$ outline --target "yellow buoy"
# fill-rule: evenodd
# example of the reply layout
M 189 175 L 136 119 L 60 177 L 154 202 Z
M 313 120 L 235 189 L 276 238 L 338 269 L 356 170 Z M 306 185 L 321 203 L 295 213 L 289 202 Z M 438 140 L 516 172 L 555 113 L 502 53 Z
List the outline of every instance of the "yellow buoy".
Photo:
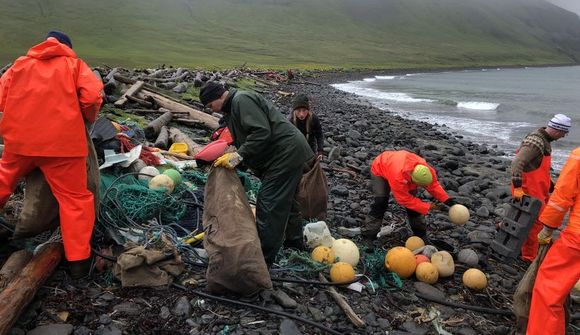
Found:
M 418 265 L 415 272 L 416 276 L 419 281 L 424 282 L 429 284 L 433 284 L 437 282 L 439 275 L 437 268 L 432 264 L 428 262 L 423 262 Z
M 169 176 L 164 174 L 160 174 L 152 178 L 149 182 L 149 189 L 156 190 L 165 190 L 168 194 L 172 192 L 173 192 L 175 186 L 174 182 Z
M 394 272 L 402 278 L 409 278 L 415 271 L 416 265 L 416 261 L 414 256 L 412 252 L 408 249 L 404 247 L 394 247 L 388 251 L 385 260 L 385 266 L 389 271 Z
M 330 270 L 330 277 L 332 282 L 337 283 L 345 283 L 352 282 L 355 278 L 355 273 L 354 269 L 351 264 L 344 262 L 338 262 L 333 264 Z
M 463 225 L 468 221 L 470 217 L 469 210 L 464 206 L 460 204 L 456 204 L 456 205 L 451 206 L 449 210 L 449 215 L 450 221 L 454 224 L 459 225 Z
M 440 251 L 435 253 L 431 257 L 431 263 L 437 268 L 440 277 L 448 277 L 453 275 L 455 269 L 454 264 L 453 257 L 446 251 Z
M 422 247 L 425 246 L 424 240 L 417 236 L 412 236 L 408 238 L 405 244 L 405 247 L 410 250 L 413 251 Z
M 340 262 L 345 262 L 351 264 L 354 268 L 358 264 L 360 256 L 359 250 L 355 243 L 350 240 L 346 239 L 338 239 L 333 242 L 331 249 L 334 253 L 335 257 L 337 257 Z
M 322 263 L 331 264 L 335 262 L 335 256 L 333 251 L 331 248 L 324 246 L 318 246 L 313 250 L 311 254 L 311 258 L 316 261 Z
M 484 290 L 487 286 L 487 279 L 484 273 L 478 269 L 472 268 L 466 271 L 463 275 L 462 279 L 465 286 L 471 289 L 478 290 Z

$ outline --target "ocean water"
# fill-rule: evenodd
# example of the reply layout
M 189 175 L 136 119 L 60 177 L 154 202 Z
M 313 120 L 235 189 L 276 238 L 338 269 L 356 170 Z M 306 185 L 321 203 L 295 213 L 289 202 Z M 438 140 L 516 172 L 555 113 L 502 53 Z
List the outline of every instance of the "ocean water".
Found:
M 513 155 L 518 145 L 526 134 L 546 124 L 554 114 L 562 113 L 572 118 L 572 129 L 569 135 L 553 144 L 553 168 L 560 169 L 571 150 L 580 145 L 580 66 L 572 67 L 471 70 L 436 73 L 417 73 L 397 76 L 387 75 L 378 75 L 361 80 L 334 84 L 335 88 L 364 97 L 379 108 L 391 111 L 406 118 L 424 121 L 434 124 L 445 125 L 455 132 L 474 142 L 496 145 L 509 155 Z

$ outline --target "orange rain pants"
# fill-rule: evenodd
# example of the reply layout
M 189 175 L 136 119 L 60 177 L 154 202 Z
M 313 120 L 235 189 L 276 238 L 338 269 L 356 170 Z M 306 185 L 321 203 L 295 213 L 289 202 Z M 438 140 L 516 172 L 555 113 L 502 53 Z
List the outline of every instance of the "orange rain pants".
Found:
M 86 157 L 54 157 L 24 156 L 4 151 L 0 160 L 0 207 L 4 206 L 17 185 L 18 181 L 32 171 L 35 167 L 39 167 L 43 173 L 59 205 L 60 224 L 66 259 L 70 261 L 77 261 L 87 259 L 90 255 L 90 241 L 95 220 L 94 199 L 93 195 L 87 188 Z
M 524 172 L 522 175 L 522 188 L 525 193 L 543 202 L 540 214 L 548 201 L 551 181 L 550 174 L 551 160 L 551 156 L 544 156 L 541 165 L 535 170 L 528 172 Z M 537 236 L 543 226 L 539 220 L 536 220 L 530 230 L 527 239 L 522 246 L 521 251 L 521 258 L 527 261 L 531 262 L 536 258 L 538 250 L 538 241 Z M 512 195 L 513 193 L 513 184 L 512 186 Z
M 555 335 L 565 335 L 565 320 L 564 303 L 571 290 L 580 278 L 580 233 L 566 229 L 561 234 L 559 239 L 552 245 L 545 258 L 538 272 L 533 290 L 527 331 L 526 335 L 542 335 L 546 334 Z

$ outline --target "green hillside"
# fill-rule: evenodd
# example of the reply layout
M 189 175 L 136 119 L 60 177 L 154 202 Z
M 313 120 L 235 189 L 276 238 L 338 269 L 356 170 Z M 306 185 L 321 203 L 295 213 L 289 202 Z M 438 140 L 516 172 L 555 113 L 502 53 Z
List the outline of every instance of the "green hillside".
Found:
M 49 29 L 58 29 L 69 33 L 78 54 L 93 65 L 153 66 L 165 63 L 180 66 L 227 67 L 246 63 L 250 66 L 323 68 L 334 67 L 414 68 L 480 65 L 519 65 L 570 63 L 580 61 L 580 20 L 578 16 L 541 0 L 252 0 L 18 0 L 0 0 L 0 63 L 7 63 L 41 40 Z

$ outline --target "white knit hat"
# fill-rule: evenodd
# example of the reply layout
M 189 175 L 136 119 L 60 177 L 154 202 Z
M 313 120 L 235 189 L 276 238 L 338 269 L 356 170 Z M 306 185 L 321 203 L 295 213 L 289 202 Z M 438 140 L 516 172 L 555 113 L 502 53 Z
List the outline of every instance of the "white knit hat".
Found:
M 571 127 L 571 119 L 565 115 L 563 114 L 557 114 L 549 121 L 548 126 L 554 129 L 566 132 L 570 132 L 569 131 Z

